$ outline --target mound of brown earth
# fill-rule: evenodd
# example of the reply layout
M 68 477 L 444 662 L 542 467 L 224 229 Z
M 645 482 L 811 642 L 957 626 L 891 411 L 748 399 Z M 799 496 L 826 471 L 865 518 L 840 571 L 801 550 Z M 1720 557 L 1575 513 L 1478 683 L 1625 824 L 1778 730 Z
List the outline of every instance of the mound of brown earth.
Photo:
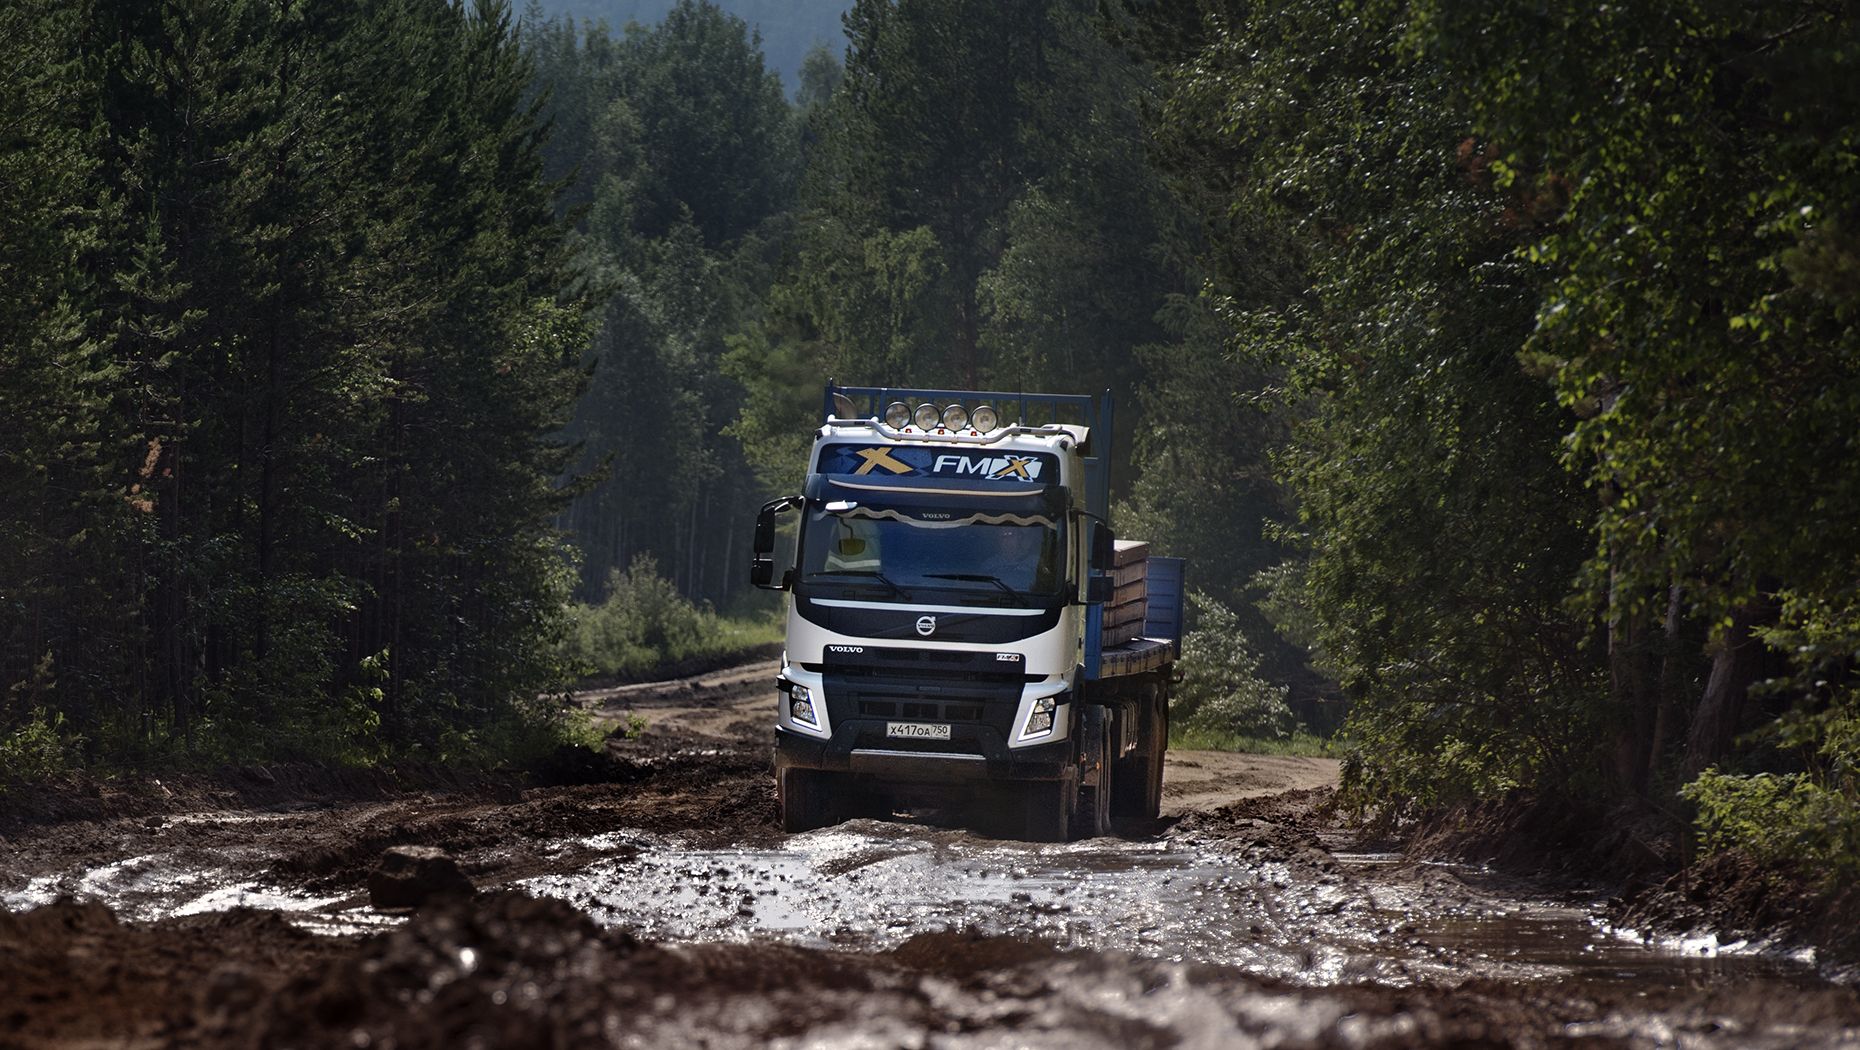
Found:
M 1741 853 L 1731 852 L 1704 857 L 1658 884 L 1629 895 L 1616 910 L 1616 920 L 1626 928 L 1711 935 L 1723 940 L 1766 942 L 1776 947 L 1814 948 L 1821 962 L 1834 970 L 1860 977 L 1860 886 L 1830 886 L 1821 874 L 1759 864 Z

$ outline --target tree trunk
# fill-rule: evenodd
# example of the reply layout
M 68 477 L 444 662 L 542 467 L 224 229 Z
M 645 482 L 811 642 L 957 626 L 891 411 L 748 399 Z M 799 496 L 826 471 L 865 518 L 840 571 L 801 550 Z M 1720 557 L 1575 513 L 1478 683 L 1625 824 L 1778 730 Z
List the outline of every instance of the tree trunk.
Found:
M 1670 585 L 1661 642 L 1658 704 L 1648 755 L 1650 769 L 1659 769 L 1681 715 L 1685 684 L 1691 654 L 1683 651 L 1682 628 L 1683 621 L 1682 586 L 1676 581 Z
M 1643 794 L 1647 788 L 1651 766 L 1652 745 L 1656 730 L 1659 693 L 1654 672 L 1656 652 L 1645 608 L 1632 600 L 1638 595 L 1625 594 L 1618 579 L 1611 588 L 1611 626 L 1609 640 L 1611 691 L 1617 723 L 1614 751 L 1614 774 L 1618 787 L 1626 794 Z
M 1684 768 L 1685 776 L 1690 779 L 1720 760 L 1729 752 L 1741 722 L 1749 688 L 1759 679 L 1765 646 L 1752 632 L 1771 614 L 1767 604 L 1759 600 L 1733 610 L 1730 626 L 1714 642 L 1711 652 L 1711 671 L 1688 735 Z

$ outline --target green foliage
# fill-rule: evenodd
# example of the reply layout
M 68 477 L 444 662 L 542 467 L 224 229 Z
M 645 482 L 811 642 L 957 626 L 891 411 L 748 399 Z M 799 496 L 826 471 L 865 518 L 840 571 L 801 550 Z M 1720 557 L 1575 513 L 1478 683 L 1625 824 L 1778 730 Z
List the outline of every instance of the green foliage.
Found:
M 750 390 L 731 432 L 751 447 L 752 460 L 771 488 L 793 488 L 822 381 L 1084 391 L 1135 387 L 1142 370 L 1132 348 L 1170 337 L 1155 319 L 1170 295 L 1188 290 L 1181 268 L 1162 247 L 1182 218 L 1146 157 L 1141 112 L 1153 88 L 1149 70 L 1110 41 L 1089 9 L 1063 0 L 1015 5 L 953 0 L 899 3 L 857 2 L 846 18 L 851 45 L 837 90 L 806 113 L 807 159 L 793 241 L 763 316 L 733 340 L 728 367 Z M 1113 460 L 1121 487 L 1130 475 L 1130 440 L 1123 436 Z
M 1711 852 L 1739 850 L 1764 863 L 1809 874 L 1828 887 L 1847 885 L 1860 871 L 1860 801 L 1850 784 L 1845 790 L 1833 789 L 1806 774 L 1777 774 L 1731 775 L 1710 769 L 1686 786 L 1681 795 L 1696 805 L 1701 844 Z
M 1259 678 L 1260 655 L 1242 629 L 1234 611 L 1198 591 L 1189 595 L 1195 627 L 1184 636 L 1181 664 L 1184 676 L 1172 697 L 1172 719 L 1185 730 L 1273 739 L 1289 738 L 1295 722 L 1286 701 L 1286 689 Z
M 1791 585 L 1850 587 L 1858 549 L 1802 522 L 1841 519 L 1860 507 L 1860 485 L 1842 462 L 1851 455 L 1847 422 L 1860 413 L 1853 287 L 1840 276 L 1855 252 L 1856 88 L 1846 66 L 1856 57 L 1853 11 L 1796 4 L 1750 7 L 1714 3 L 1683 10 L 1666 6 L 1571 9 L 1546 17 L 1503 5 L 1482 13 L 1423 3 L 1418 41 L 1461 73 L 1471 115 L 1494 140 L 1493 164 L 1551 219 L 1527 255 L 1552 277 L 1527 354 L 1553 378 L 1559 400 L 1581 416 L 1568 442 L 1570 462 L 1603 497 L 1587 591 L 1599 603 L 1605 589 L 1683 582 L 1689 603 L 1709 621 L 1746 602 L 1771 579 Z M 1533 47 L 1495 51 L 1491 44 L 1528 25 Z
M 600 605 L 571 607 L 571 626 L 566 643 L 568 661 L 585 674 L 639 676 L 694 658 L 744 654 L 780 639 L 780 623 L 768 618 L 728 620 L 682 596 L 673 584 L 658 573 L 657 562 L 649 555 L 638 555 L 627 569 L 611 574 L 607 597 Z
M 166 0 L 150 4 L 18 4 L 0 13 L 7 114 L 0 159 L 0 215 L 0 390 L 4 388 L 0 590 L 0 735 L 43 723 L 67 735 L 74 762 L 312 757 L 354 762 L 435 749 L 450 726 L 514 718 L 553 679 L 561 578 L 551 526 L 565 450 L 541 436 L 562 427 L 581 380 L 574 363 L 586 336 L 563 245 L 540 174 L 537 125 L 523 99 L 530 75 L 500 3 L 320 6 Z
M 799 70 L 796 104 L 805 115 L 827 104 L 838 89 L 844 77 L 844 67 L 833 51 L 824 44 L 818 44 L 806 53 Z
M 1583 500 L 1558 463 L 1564 420 L 1545 389 L 1514 365 L 1532 323 L 1532 280 L 1512 259 L 1525 234 L 1457 147 L 1465 136 L 1440 68 L 1405 52 L 1406 26 L 1387 5 L 1286 1 L 1212 19 L 1175 68 L 1163 129 L 1190 190 L 1232 210 L 1224 236 L 1264 246 L 1253 256 L 1229 256 L 1233 242 L 1210 247 L 1208 304 L 1228 325 L 1230 350 L 1251 372 L 1230 366 L 1228 388 L 1270 390 L 1287 435 L 1274 464 L 1295 505 L 1296 520 L 1266 532 L 1303 556 L 1293 569 L 1274 571 L 1271 601 L 1292 631 L 1315 648 L 1353 702 L 1350 731 L 1361 747 L 1345 778 L 1358 801 L 1404 796 L 1433 801 L 1519 783 L 1573 785 L 1589 777 L 1600 681 L 1585 622 L 1562 604 L 1584 551 Z M 1244 433 L 1272 435 L 1237 404 L 1225 416 Z M 1251 566 L 1263 571 L 1279 559 L 1262 543 Z M 1247 459 L 1235 455 L 1226 467 L 1244 485 Z
M 1286 735 L 1257 736 L 1230 732 L 1193 725 L 1185 726 L 1171 725 L 1169 748 L 1179 750 L 1208 750 L 1252 754 L 1310 757 L 1336 757 L 1342 750 L 1336 738 L 1320 736 L 1300 728 Z
M 70 770 L 75 766 L 74 752 L 83 742 L 71 734 L 61 713 L 35 706 L 23 722 L 0 736 L 0 770 L 5 779 L 0 781 L 0 795 L 5 792 L 7 780 L 27 782 Z
M 722 603 L 744 589 L 741 539 L 764 493 L 745 462 L 744 444 L 722 432 L 746 396 L 737 376 L 724 372 L 723 359 L 742 331 L 756 325 L 786 229 L 780 212 L 791 203 L 799 155 L 797 123 L 747 24 L 709 3 L 680 0 L 653 26 L 629 25 L 617 40 L 603 27 L 540 19 L 524 26 L 524 44 L 537 63 L 536 89 L 557 132 L 544 151 L 548 171 L 567 182 L 558 205 L 579 219 L 577 245 L 602 305 L 587 361 L 592 381 L 566 433 L 580 448 L 571 469 L 585 478 L 563 523 L 580 555 L 579 595 L 597 596 L 610 574 L 643 552 L 655 555 L 682 592 Z
M 1794 592 L 1782 604 L 1778 625 L 1765 631 L 1766 643 L 1791 655 L 1792 674 L 1769 684 L 1766 691 L 1795 701 L 1783 715 L 1750 739 L 1749 743 L 1769 746 L 1741 757 L 1740 768 L 1708 769 L 1681 790 L 1696 807 L 1701 844 L 1710 851 L 1741 850 L 1765 862 L 1817 875 L 1832 889 L 1860 875 L 1860 685 L 1852 681 L 1851 666 L 1860 653 L 1860 613 L 1851 594 L 1845 601 L 1809 598 Z M 1785 763 L 1793 772 L 1744 772 L 1752 767 Z
M 1856 847 L 1838 812 L 1854 798 L 1860 555 L 1852 435 L 1860 421 L 1855 269 L 1856 15 L 1843 6 L 1450 4 L 1431 0 L 1278 0 L 1148 11 L 1135 37 L 1169 65 L 1158 151 L 1175 188 L 1207 218 L 1205 304 L 1226 330 L 1204 353 L 1215 390 L 1277 409 L 1282 437 L 1262 427 L 1290 513 L 1253 513 L 1144 479 L 1137 512 L 1192 544 L 1196 519 L 1172 511 L 1199 501 L 1229 520 L 1264 520 L 1267 543 L 1250 548 L 1266 587 L 1263 605 L 1354 701 L 1346 788 L 1357 803 L 1435 802 L 1512 788 L 1640 793 L 1729 758 L 1690 787 L 1710 841 L 1779 859 L 1798 849 L 1835 863 Z M 1215 451 L 1188 465 L 1240 488 L 1255 457 Z M 1155 401 L 1198 405 L 1191 384 L 1154 385 Z M 1224 426 L 1240 432 L 1250 421 L 1231 409 Z M 1156 376 L 1183 358 L 1164 348 Z M 1187 447 L 1152 431 L 1157 448 Z M 1222 419 L 1209 393 L 1200 414 Z
M 1261 574 L 1288 557 L 1277 532 L 1291 512 L 1268 455 L 1287 438 L 1283 418 L 1272 410 L 1266 373 L 1230 351 L 1222 323 L 1204 303 L 1176 296 L 1164 312 L 1165 323 L 1179 331 L 1179 342 L 1146 345 L 1138 353 L 1148 377 L 1140 392 L 1141 426 L 1134 438 L 1134 461 L 1139 470 L 1128 501 L 1118 506 L 1117 525 L 1124 534 L 1146 538 L 1157 548 L 1186 559 L 1196 586 L 1233 611 L 1243 632 L 1259 646 L 1262 675 L 1276 682 L 1295 681 L 1309 690 L 1307 640 L 1287 634 L 1285 622 L 1267 617 L 1255 584 Z

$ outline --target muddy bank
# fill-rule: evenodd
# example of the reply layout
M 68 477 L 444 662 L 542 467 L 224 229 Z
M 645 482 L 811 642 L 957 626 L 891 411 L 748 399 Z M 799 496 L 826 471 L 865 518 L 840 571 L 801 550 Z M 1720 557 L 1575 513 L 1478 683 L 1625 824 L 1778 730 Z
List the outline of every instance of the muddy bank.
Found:
M 302 762 L 240 765 L 217 770 L 105 775 L 77 772 L 29 781 L 9 780 L 0 769 L 0 843 L 45 827 L 218 811 L 322 807 L 438 795 L 492 799 L 513 797 L 524 789 L 598 783 L 636 783 L 657 774 L 654 762 L 670 753 L 719 745 L 751 751 L 762 745 L 768 726 L 731 706 L 760 696 L 774 675 L 779 643 L 725 656 L 708 656 L 658 668 L 650 681 L 621 680 L 588 682 L 572 701 L 596 715 L 604 714 L 618 732 L 605 756 L 570 746 L 533 758 L 525 768 L 467 769 L 430 762 L 404 762 L 368 768 Z M 690 714 L 697 708 L 721 705 L 729 709 L 741 732 L 693 733 L 683 721 L 643 717 L 660 709 Z M 627 715 L 638 711 L 648 727 L 648 740 L 626 740 Z
M 496 793 L 529 778 L 525 774 L 465 771 L 434 764 L 412 764 L 364 769 L 302 762 L 233 767 L 217 771 L 102 776 L 79 772 L 28 782 L 10 781 L 0 793 L 0 839 L 16 837 L 47 826 L 209 811 L 287 806 L 326 805 L 384 799 L 421 791 Z
M 1860 981 L 1860 888 L 1831 885 L 1822 873 L 1759 863 L 1739 853 L 1700 857 L 1691 846 L 1691 829 L 1671 813 L 1631 804 L 1608 808 L 1517 794 L 1509 798 L 1458 807 L 1422 818 L 1399 834 L 1387 836 L 1409 857 L 1482 865 L 1518 879 L 1586 888 L 1607 898 L 1607 922 L 1643 935 L 1715 949 L 1722 947 L 1811 960 L 1829 977 L 1847 982 Z
M 1830 884 L 1821 872 L 1763 865 L 1738 852 L 1705 857 L 1678 870 L 1663 881 L 1627 892 L 1611 911 L 1621 925 L 1700 940 L 1752 945 L 1771 952 L 1793 954 L 1814 959 L 1825 973 L 1845 982 L 1860 984 L 1860 886 Z

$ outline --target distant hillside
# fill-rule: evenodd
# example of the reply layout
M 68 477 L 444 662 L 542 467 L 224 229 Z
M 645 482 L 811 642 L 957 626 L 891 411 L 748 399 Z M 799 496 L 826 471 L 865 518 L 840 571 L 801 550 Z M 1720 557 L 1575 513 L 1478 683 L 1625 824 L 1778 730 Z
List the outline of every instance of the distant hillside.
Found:
M 817 43 L 825 42 L 838 54 L 846 45 L 840 16 L 851 7 L 852 0 L 717 0 L 718 6 L 739 17 L 760 32 L 769 67 L 780 72 L 789 95 L 796 89 L 798 68 L 805 54 Z M 674 0 L 540 0 L 545 13 L 556 16 L 571 15 L 578 20 L 604 20 L 616 34 L 631 20 L 646 24 L 659 22 Z

